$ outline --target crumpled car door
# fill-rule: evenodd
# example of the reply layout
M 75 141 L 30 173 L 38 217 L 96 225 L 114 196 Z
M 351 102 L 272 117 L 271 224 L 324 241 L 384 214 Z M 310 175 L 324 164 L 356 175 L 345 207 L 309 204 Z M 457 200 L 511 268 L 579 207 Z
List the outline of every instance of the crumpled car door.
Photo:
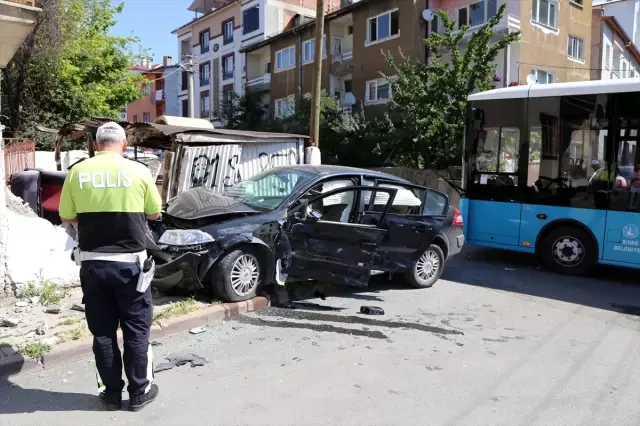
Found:
M 359 215 L 358 207 L 363 191 L 371 192 L 373 188 L 360 186 L 341 188 L 327 192 L 295 207 L 289 212 L 282 228 L 291 246 L 291 264 L 284 270 L 290 277 L 300 279 L 312 279 L 324 282 L 362 287 L 368 285 L 375 253 L 388 232 L 379 225 L 354 223 L 354 219 Z M 313 206 L 328 206 L 343 205 L 335 197 L 348 197 L 351 201 L 351 211 L 347 212 L 327 208 L 323 212 Z M 387 209 L 391 204 L 397 191 L 389 188 L 379 188 L 375 190 L 386 193 L 388 197 Z M 387 215 L 383 211 L 382 218 Z

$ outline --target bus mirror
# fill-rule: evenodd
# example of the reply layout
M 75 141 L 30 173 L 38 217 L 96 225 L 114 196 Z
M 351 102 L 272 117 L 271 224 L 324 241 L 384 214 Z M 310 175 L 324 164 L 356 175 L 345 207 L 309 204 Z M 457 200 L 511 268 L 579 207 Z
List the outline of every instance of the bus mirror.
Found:
M 472 110 L 472 114 L 473 126 L 474 130 L 478 130 L 482 129 L 484 122 L 484 111 L 481 109 L 477 108 L 473 108 Z

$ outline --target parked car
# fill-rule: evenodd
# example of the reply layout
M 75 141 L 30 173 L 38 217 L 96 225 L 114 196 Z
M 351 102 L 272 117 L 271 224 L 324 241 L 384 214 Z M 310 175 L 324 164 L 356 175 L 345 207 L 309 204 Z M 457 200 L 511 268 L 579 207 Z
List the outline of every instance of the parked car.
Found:
M 372 274 L 378 272 L 404 273 L 411 286 L 422 288 L 431 287 L 439 279 L 447 259 L 460 252 L 463 244 L 462 217 L 457 209 L 450 206 L 448 196 L 433 189 L 417 186 L 393 176 L 373 171 L 335 166 L 297 165 L 271 169 L 230 187 L 222 195 L 203 187 L 195 187 L 185 191 L 167 203 L 161 220 L 149 223 L 156 246 L 150 250 L 157 264 L 153 285 L 163 292 L 178 287 L 190 290 L 211 286 L 218 297 L 225 301 L 241 301 L 253 297 L 260 285 L 310 279 L 354 286 L 366 286 Z

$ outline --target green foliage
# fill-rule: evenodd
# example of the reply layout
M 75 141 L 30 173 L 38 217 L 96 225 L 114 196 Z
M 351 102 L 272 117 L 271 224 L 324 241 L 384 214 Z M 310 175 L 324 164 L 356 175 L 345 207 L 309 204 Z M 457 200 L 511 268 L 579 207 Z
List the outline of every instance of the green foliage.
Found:
M 403 125 L 397 133 L 399 155 L 413 167 L 442 168 L 460 164 L 468 95 L 476 91 L 488 90 L 491 85 L 492 72 L 495 66 L 494 62 L 499 51 L 518 39 L 520 32 L 511 32 L 500 37 L 496 35 L 494 29 L 504 15 L 506 4 L 502 4 L 495 16 L 470 36 L 464 37 L 470 27 L 464 26 L 454 35 L 456 25 L 443 10 L 436 12 L 444 29 L 444 33 L 432 33 L 425 43 L 430 52 L 430 60 L 427 64 L 400 53 L 400 60 L 396 60 L 389 52 L 384 56 L 398 78 L 390 79 L 393 95 L 389 105 L 392 113 L 396 113 L 403 118 Z
M 67 122 L 81 119 L 91 116 L 118 117 L 119 113 L 126 104 L 141 97 L 143 76 L 130 74 L 129 69 L 134 57 L 131 51 L 137 39 L 130 37 L 119 37 L 108 34 L 116 22 L 116 16 L 123 10 L 123 4 L 113 7 L 109 0 L 74 0 L 58 1 L 44 0 L 41 5 L 44 11 L 39 15 L 34 31 L 24 42 L 14 57 L 2 72 L 2 114 L 8 117 L 7 130 L 15 137 L 30 137 L 36 139 L 39 149 L 50 147 L 52 136 L 37 131 L 36 126 L 58 128 Z
M 49 345 L 42 342 L 29 342 L 19 347 L 18 350 L 19 353 L 30 358 L 39 360 L 43 358 L 45 354 L 49 352 L 52 349 Z
M 69 296 L 70 293 L 68 289 L 60 289 L 55 283 L 45 280 L 40 283 L 39 285 L 30 281 L 20 295 L 20 298 L 27 299 L 25 298 L 38 297 L 39 299 L 39 303 L 45 306 L 58 304 L 63 299 Z

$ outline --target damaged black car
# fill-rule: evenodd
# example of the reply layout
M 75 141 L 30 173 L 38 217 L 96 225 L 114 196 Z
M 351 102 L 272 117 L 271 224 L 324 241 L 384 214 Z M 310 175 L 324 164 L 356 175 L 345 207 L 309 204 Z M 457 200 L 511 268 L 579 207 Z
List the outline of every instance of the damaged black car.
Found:
M 419 186 L 391 175 L 368 170 L 335 166 L 298 165 L 271 169 L 228 188 L 221 194 L 204 187 L 195 187 L 184 191 L 166 204 L 161 221 L 152 222 L 150 226 L 156 245 L 150 251 L 157 263 L 153 284 L 159 291 L 168 292 L 175 288 L 192 291 L 210 287 L 218 298 L 227 302 L 247 300 L 254 297 L 260 286 L 310 280 L 361 287 L 367 286 L 371 275 L 386 273 L 403 273 L 411 286 L 421 288 L 432 287 L 441 275 L 447 259 L 460 252 L 464 241 L 461 215 L 457 209 L 450 206 L 448 195 L 433 189 Z

